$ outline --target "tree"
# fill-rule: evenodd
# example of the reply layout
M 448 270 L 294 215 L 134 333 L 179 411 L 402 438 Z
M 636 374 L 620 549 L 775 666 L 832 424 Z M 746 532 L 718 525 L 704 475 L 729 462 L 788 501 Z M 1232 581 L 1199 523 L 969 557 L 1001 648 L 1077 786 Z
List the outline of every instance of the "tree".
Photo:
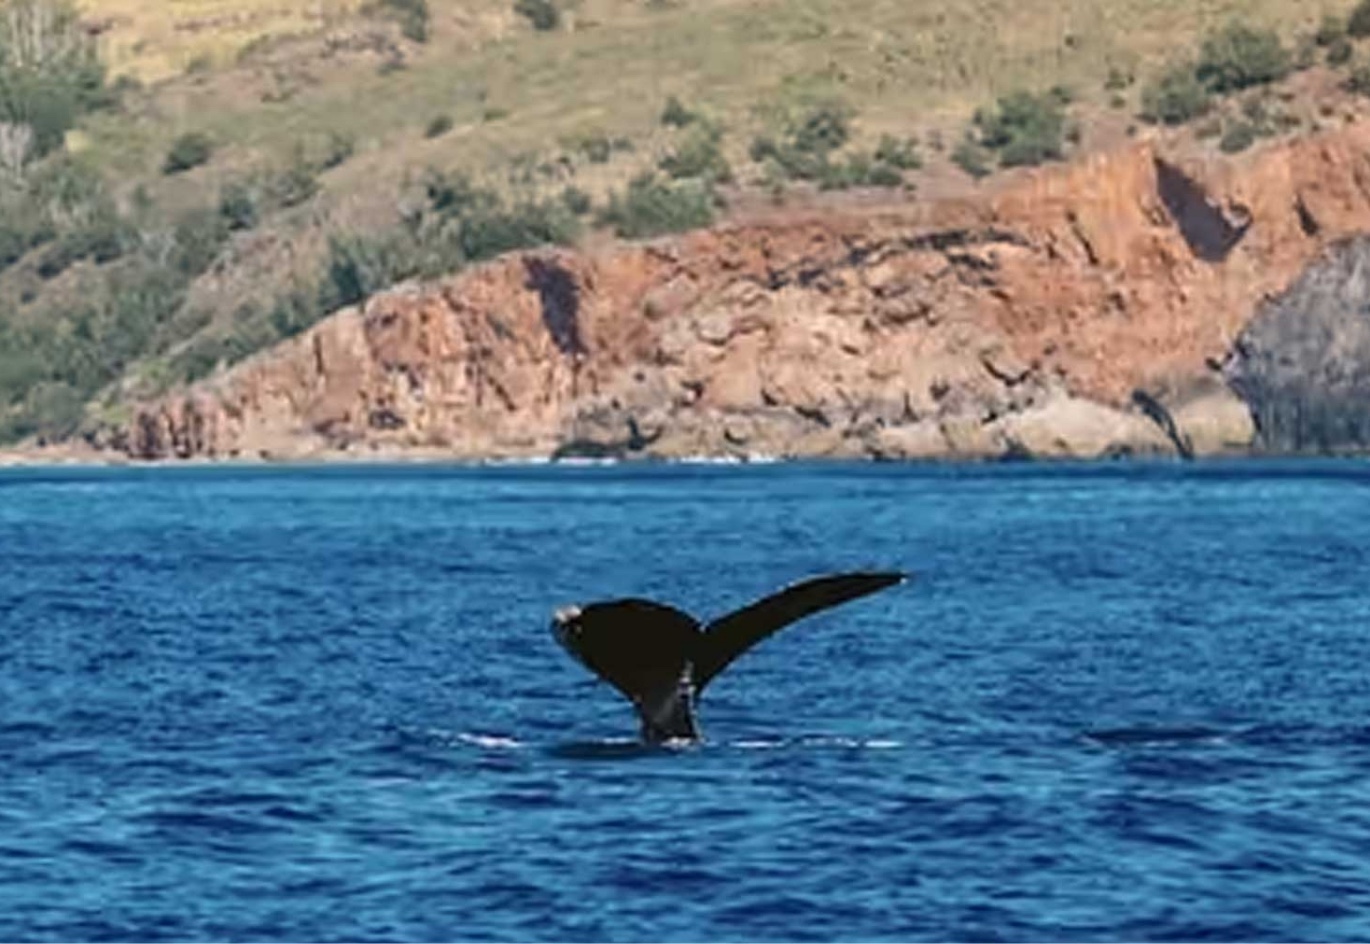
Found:
M 98 59 L 92 38 L 82 29 L 70 0 L 9 0 L 0 11 L 0 122 L 28 126 L 32 129 L 34 157 L 45 155 L 60 145 L 80 114 L 108 103 L 104 70 Z

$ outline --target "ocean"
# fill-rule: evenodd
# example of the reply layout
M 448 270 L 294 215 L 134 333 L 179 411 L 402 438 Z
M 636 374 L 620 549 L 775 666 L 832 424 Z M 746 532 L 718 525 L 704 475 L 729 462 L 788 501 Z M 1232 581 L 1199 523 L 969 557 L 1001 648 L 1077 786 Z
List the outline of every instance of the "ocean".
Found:
M 512 467 L 374 466 L 0 470 L 0 940 L 54 940 L 1366 940 L 1370 932 L 1370 463 L 1225 463 Z M 806 576 L 855 569 L 906 569 L 912 581 L 799 622 L 745 655 L 711 686 L 698 708 L 705 742 L 689 747 L 640 748 L 631 707 L 558 648 L 547 627 L 555 606 L 637 595 L 715 617 Z

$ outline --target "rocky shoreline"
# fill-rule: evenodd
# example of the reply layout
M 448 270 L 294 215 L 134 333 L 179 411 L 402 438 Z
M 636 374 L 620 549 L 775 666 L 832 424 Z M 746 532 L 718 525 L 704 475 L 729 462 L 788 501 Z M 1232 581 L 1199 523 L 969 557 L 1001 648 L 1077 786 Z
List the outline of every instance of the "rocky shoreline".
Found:
M 438 283 L 397 287 L 188 390 L 137 407 L 127 425 L 99 429 L 78 449 L 97 461 L 642 458 L 1046 459 L 1357 451 L 1370 445 L 1370 242 L 1356 238 L 1370 230 L 1370 126 L 1356 124 L 1229 158 L 1162 152 L 1155 141 L 1030 174 L 992 196 L 871 213 L 728 226 L 651 244 L 622 245 L 591 253 L 551 250 L 510 255 Z

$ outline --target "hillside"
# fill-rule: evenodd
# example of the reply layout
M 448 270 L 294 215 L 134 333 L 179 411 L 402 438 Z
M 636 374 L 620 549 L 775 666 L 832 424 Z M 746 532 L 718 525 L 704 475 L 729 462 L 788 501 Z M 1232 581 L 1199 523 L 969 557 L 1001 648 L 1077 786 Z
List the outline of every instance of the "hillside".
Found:
M 1157 132 L 1138 117 L 1157 83 L 1236 22 L 1278 38 L 1294 77 L 1250 75 L 1220 89 L 1205 116 L 1190 123 L 1184 146 L 1212 156 L 1239 136 L 1297 138 L 1366 113 L 1362 98 L 1341 88 L 1366 53 L 1354 37 L 1332 64 L 1313 38 L 1327 14 L 1346 16 L 1350 4 L 1296 7 L 1268 0 L 1244 2 L 974 2 L 671 0 L 585 0 L 557 5 L 552 28 L 536 29 L 537 7 L 487 0 L 371 3 L 194 0 L 155 13 L 129 0 L 82 0 L 82 29 L 96 38 L 111 94 L 83 112 L 57 149 L 24 167 L 7 219 L 39 221 L 10 238 L 0 277 L 0 439 L 58 438 L 127 421 L 133 404 L 210 375 L 303 330 L 328 313 L 408 277 L 436 278 L 509 249 L 554 241 L 600 252 L 616 238 L 730 221 L 742 224 L 831 212 L 853 220 L 872 212 L 993 196 L 1024 174 L 991 139 L 1009 122 L 1014 93 L 1026 94 L 1027 163 L 1111 151 Z M 635 191 L 628 182 L 655 169 L 656 181 Z
M 1270 389 L 1305 377 L 1294 401 L 1277 392 L 1275 406 L 1312 429 L 1306 404 L 1319 404 L 1318 437 L 1329 448 L 1356 444 L 1344 436 L 1359 409 L 1347 366 L 1364 353 L 1354 310 L 1331 300 L 1314 331 L 1300 329 L 1299 303 L 1279 309 L 1283 325 L 1250 335 L 1264 351 L 1281 343 L 1280 356 L 1252 355 L 1243 339 L 1253 313 L 1327 251 L 1334 261 L 1314 292 L 1358 291 L 1363 253 L 1336 263 L 1339 243 L 1370 228 L 1370 123 L 1361 123 L 1224 161 L 1186 159 L 1169 141 L 1137 145 L 1066 168 L 1041 169 L 990 199 L 949 201 L 921 210 L 789 220 L 728 227 L 668 242 L 583 253 L 543 250 L 511 255 L 432 286 L 379 295 L 213 381 L 140 410 L 128 425 L 106 431 L 100 443 L 136 458 L 260 458 L 429 454 L 467 457 L 626 456 L 1072 457 L 1239 452 L 1259 445 L 1251 414 L 1269 414 Z M 1259 396 L 1245 404 L 1226 388 L 1229 374 Z M 1316 370 L 1339 333 L 1325 377 Z

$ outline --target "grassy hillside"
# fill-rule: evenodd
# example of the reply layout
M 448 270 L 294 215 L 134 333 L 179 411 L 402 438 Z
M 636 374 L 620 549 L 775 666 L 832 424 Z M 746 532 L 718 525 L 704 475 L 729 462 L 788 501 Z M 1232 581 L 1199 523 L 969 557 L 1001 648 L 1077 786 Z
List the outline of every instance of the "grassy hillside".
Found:
M 1144 88 L 1235 20 L 1275 32 L 1291 56 L 1321 59 L 1311 40 L 1324 15 L 1349 13 L 1350 3 L 1294 5 L 1276 0 L 676 0 L 554 0 L 556 24 L 537 29 L 538 2 L 497 0 L 193 0 L 78 0 L 106 68 L 111 100 L 85 105 L 63 148 L 29 163 L 6 197 L 8 220 L 28 220 L 0 274 L 0 437 L 67 434 L 95 416 L 117 414 L 121 400 L 204 375 L 397 278 L 441 272 L 512 246 L 579 239 L 598 228 L 636 235 L 703 223 L 718 209 L 715 196 L 780 198 L 799 189 L 883 186 L 909 200 L 975 184 L 962 168 L 1029 162 L 1090 146 L 1138 121 Z M 675 121 L 662 118 L 674 98 Z

